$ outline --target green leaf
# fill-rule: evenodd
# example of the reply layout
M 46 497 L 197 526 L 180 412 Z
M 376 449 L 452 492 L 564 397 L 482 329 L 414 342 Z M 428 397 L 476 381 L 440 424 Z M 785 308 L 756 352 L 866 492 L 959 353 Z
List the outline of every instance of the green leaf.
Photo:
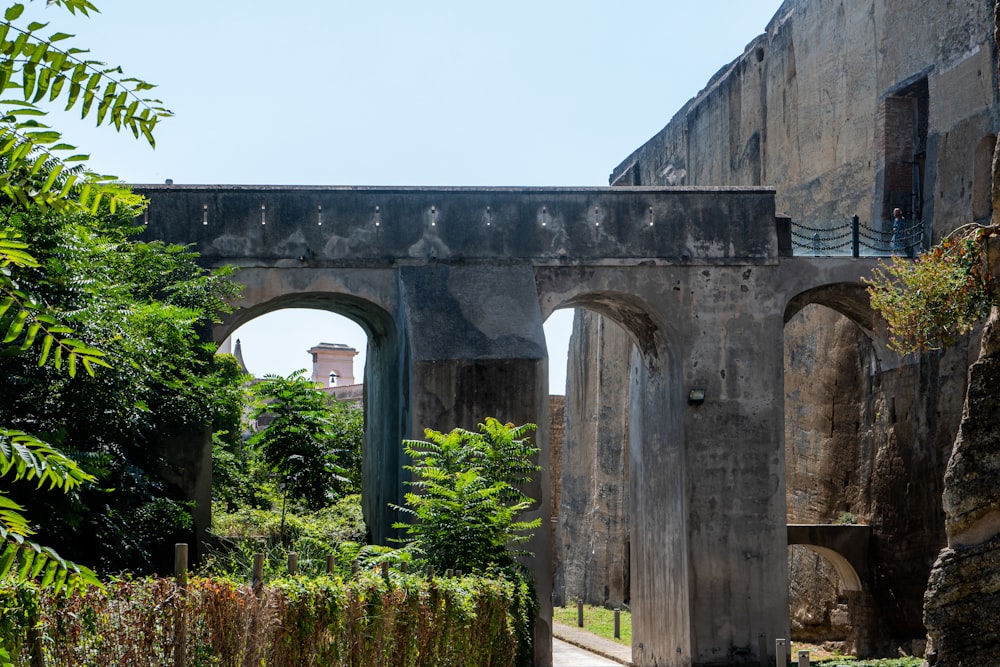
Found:
M 41 323 L 34 321 L 29 326 L 24 340 L 19 350 L 25 351 L 29 349 L 33 343 L 39 330 L 41 327 Z
M 21 310 L 15 315 L 14 319 L 9 328 L 7 333 L 2 342 L 5 344 L 13 341 L 18 338 L 23 328 L 28 316 L 27 311 Z
M 7 542 L 4 550 L 2 556 L 0 556 L 0 580 L 4 580 L 10 571 L 12 566 L 19 551 L 19 546 L 15 543 Z
M 42 553 L 38 553 L 28 578 L 33 580 L 39 576 L 45 566 L 49 561 L 48 557 Z
M 84 99 L 81 111 L 81 118 L 84 118 L 88 115 L 93 102 L 96 96 L 96 90 L 102 75 L 98 72 L 91 75 L 84 89 Z
M 34 560 L 35 554 L 34 550 L 22 549 L 21 552 L 22 558 L 16 576 L 19 581 L 26 581 L 28 573 Z
M 1 300 L 0 301 L 0 319 L 4 314 L 14 302 L 14 297 L 8 296 Z
M 43 590 L 48 588 L 52 584 L 59 567 L 59 563 L 51 559 L 47 564 L 44 576 L 39 585 Z
M 117 84 L 113 81 L 107 85 L 107 86 L 98 107 L 96 124 L 99 125 L 103 124 L 106 114 L 112 103 L 115 97 L 117 89 Z
M 20 17 L 24 10 L 24 5 L 19 3 L 18 3 L 11 6 L 6 9 L 4 17 L 7 22 L 11 22 L 16 20 Z
M 22 68 L 23 78 L 22 88 L 25 100 L 28 100 L 32 95 L 37 77 L 37 66 L 34 62 L 29 62 L 24 64 Z
M 48 130 L 46 131 L 24 133 L 27 138 L 36 144 L 43 144 L 41 145 L 56 143 L 61 139 L 61 134 L 55 131 Z
M 54 339 L 51 334 L 46 334 L 43 340 L 42 350 L 39 357 L 38 365 L 43 366 L 48 358 Z
M 43 99 L 49 90 L 50 83 L 53 71 L 47 67 L 44 66 L 38 77 L 35 95 L 31 102 L 36 103 Z

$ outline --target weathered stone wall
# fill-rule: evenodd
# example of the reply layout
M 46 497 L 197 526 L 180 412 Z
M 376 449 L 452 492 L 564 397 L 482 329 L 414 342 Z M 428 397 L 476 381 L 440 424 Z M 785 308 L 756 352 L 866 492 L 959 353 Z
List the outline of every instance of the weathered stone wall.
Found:
M 900 0 L 786 0 L 762 34 L 675 115 L 668 125 L 612 171 L 614 185 L 764 185 L 776 187 L 777 210 L 811 226 L 843 221 L 857 213 L 864 221 L 885 220 L 889 207 L 900 202 L 910 218 L 921 218 L 934 240 L 963 223 L 989 215 L 990 160 L 999 122 L 992 4 L 974 0 L 927 4 Z M 873 608 L 863 615 L 870 626 L 863 631 L 875 651 L 918 650 L 924 633 L 921 616 L 922 597 L 931 563 L 945 540 L 941 499 L 943 471 L 960 418 L 970 354 L 969 344 L 903 361 L 838 313 L 815 305 L 798 314 L 785 328 L 786 457 L 789 521 L 833 522 L 846 513 L 873 527 Z M 807 635 L 830 637 L 845 633 L 834 611 L 845 597 L 834 585 L 822 599 L 792 598 L 793 627 L 809 628 Z M 599 378 L 627 367 L 627 351 L 617 357 L 587 355 L 582 336 L 569 353 Z M 566 547 L 565 571 L 583 570 L 593 591 L 609 564 Z M 807 565 L 816 559 L 796 559 L 791 592 L 816 589 L 807 579 L 830 576 Z M 596 446 L 595 459 L 609 443 L 577 444 L 592 435 L 568 409 L 566 438 L 579 447 Z M 594 491 L 573 486 L 593 480 L 564 476 L 564 498 Z M 906 169 L 919 180 L 918 197 L 898 191 Z M 586 532 L 565 515 L 560 525 L 572 539 Z M 615 400 L 610 394 L 589 399 L 603 405 Z M 588 390 L 602 394 L 602 384 L 590 382 Z M 601 325 L 591 320 L 592 335 Z
M 553 546 L 553 554 L 552 571 L 553 575 L 559 571 L 559 559 L 561 555 L 556 545 L 557 530 L 561 499 L 562 477 L 562 459 L 565 417 L 565 395 L 549 395 L 549 436 L 550 468 L 547 472 L 551 491 L 550 542 Z
M 992 272 L 994 305 L 984 329 L 978 359 L 969 370 L 969 384 L 960 428 L 945 474 L 943 501 L 947 542 L 933 565 L 925 596 L 924 619 L 928 630 L 929 648 L 927 656 L 930 664 L 946 667 L 993 663 L 1000 650 L 1000 629 L 995 621 L 1000 611 L 1000 390 L 1000 260 L 1000 240 L 994 235 L 987 239 L 986 267 Z M 1000 226 L 1000 154 L 993 157 L 991 197 L 993 208 L 991 223 L 994 231 Z M 995 4 L 996 36 L 1000 44 L 1000 1 Z
M 554 592 L 556 605 L 580 599 L 590 604 L 620 606 L 629 601 L 628 462 L 628 413 L 621 407 L 628 404 L 629 354 L 632 345 L 625 331 L 610 320 L 590 311 L 582 311 L 582 317 L 575 318 L 570 347 L 575 350 L 568 360 L 566 422 L 574 425 L 572 438 L 564 439 L 562 466 L 563 493 L 561 499 L 556 543 L 557 559 L 563 566 L 557 569 Z
M 786 460 L 789 523 L 832 523 L 846 519 L 873 526 L 872 554 L 877 575 L 870 583 L 876 605 L 866 632 L 873 642 L 872 651 L 889 653 L 923 636 L 919 610 L 931 560 L 944 539 L 941 511 L 942 476 L 961 407 L 968 356 L 964 347 L 924 355 L 919 362 L 893 367 L 893 354 L 863 335 L 855 324 L 826 307 L 810 306 L 790 321 L 785 328 Z M 796 561 L 791 553 L 793 628 L 811 626 L 810 634 L 828 634 L 827 639 L 848 639 L 832 622 L 826 630 L 811 621 L 819 610 L 832 608 L 845 594 L 839 586 L 833 595 L 817 595 L 818 590 L 805 582 L 816 577 L 808 562 Z
M 910 129 L 915 133 L 925 126 L 924 155 L 914 156 L 924 162 L 924 199 L 920 207 L 939 235 L 973 218 L 973 190 L 990 172 L 991 151 L 981 151 L 981 141 L 996 138 L 998 109 L 995 74 L 996 47 L 992 35 L 992 6 L 977 0 L 961 0 L 944 4 L 913 3 L 906 0 L 786 0 L 760 37 L 747 45 L 743 55 L 727 66 L 658 133 L 612 172 L 611 183 L 621 185 L 763 184 L 776 187 L 777 209 L 800 221 L 845 220 L 855 214 L 868 221 L 884 218 L 884 175 L 897 151 L 899 130 L 892 125 L 893 102 L 916 100 L 925 81 L 929 116 Z

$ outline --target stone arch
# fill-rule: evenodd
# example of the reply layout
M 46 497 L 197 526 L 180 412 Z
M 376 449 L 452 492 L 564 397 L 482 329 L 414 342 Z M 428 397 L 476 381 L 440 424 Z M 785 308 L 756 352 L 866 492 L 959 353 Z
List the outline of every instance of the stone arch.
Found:
M 868 548 L 871 532 L 869 526 L 831 525 L 837 516 L 866 511 L 857 490 L 863 484 L 858 473 L 865 425 L 873 419 L 869 404 L 856 400 L 880 368 L 883 340 L 876 333 L 876 316 L 870 305 L 865 286 L 862 282 L 833 281 L 797 293 L 788 302 L 784 313 L 785 333 L 785 418 L 788 509 L 789 520 L 814 525 L 788 525 L 788 545 L 799 545 L 822 559 L 813 560 L 789 551 L 789 576 L 793 591 L 808 590 L 807 581 L 832 567 L 841 585 L 815 597 L 791 596 L 792 627 L 811 632 L 833 633 L 826 638 L 846 640 L 845 650 L 870 655 L 873 624 Z M 815 613 L 817 605 L 830 611 L 838 607 L 847 614 L 838 621 Z M 809 618 L 825 618 L 816 625 L 806 624 Z M 803 337 L 803 326 L 811 331 Z
M 241 325 L 265 314 L 288 308 L 300 308 L 329 311 L 349 318 L 362 327 L 368 337 L 366 366 L 364 370 L 364 392 L 365 430 L 362 464 L 362 502 L 365 520 L 373 541 L 382 545 L 392 534 L 391 526 L 395 519 L 388 510 L 388 504 L 401 496 L 401 487 L 399 443 L 403 438 L 401 347 L 400 336 L 393 316 L 383 305 L 345 291 L 314 291 L 261 293 L 252 285 L 248 285 L 243 300 L 230 315 L 214 327 L 212 335 L 215 341 L 222 341 Z M 246 284 L 246 275 L 236 274 Z
M 801 544 L 801 546 L 821 556 L 831 564 L 840 578 L 846 590 L 851 591 L 862 591 L 862 584 L 857 572 L 848 559 L 836 551 L 831 548 L 808 544 Z
M 621 434 L 624 463 L 617 483 L 625 487 L 628 552 L 626 562 L 633 627 L 633 651 L 651 651 L 665 635 L 677 640 L 685 654 L 691 650 L 689 558 L 684 426 L 679 365 L 675 362 L 670 330 L 654 310 L 639 297 L 615 290 L 573 292 L 547 309 L 572 308 L 588 310 L 618 325 L 632 344 L 626 359 L 613 359 L 614 370 L 600 369 L 612 375 L 624 372 L 624 391 L 606 399 L 607 415 L 616 412 L 623 419 L 625 434 Z M 602 487 L 602 501 L 613 495 L 607 488 L 615 481 L 610 477 L 597 483 Z M 567 386 L 567 404 L 575 388 Z M 604 443 L 603 448 L 619 446 L 615 443 Z M 603 388 L 589 387 L 591 393 Z M 567 436 L 565 447 L 572 446 Z M 635 653 L 637 663 L 643 657 Z
M 868 577 L 870 568 L 869 557 L 869 546 L 871 538 L 871 530 L 869 526 L 848 524 L 842 525 L 788 525 L 788 546 L 799 545 L 808 549 L 828 560 L 837 572 L 848 591 L 860 591 L 866 589 L 865 581 Z
M 669 330 L 651 314 L 656 311 L 637 296 L 616 290 L 584 291 L 568 296 L 558 303 L 543 305 L 543 319 L 556 310 L 570 308 L 591 310 L 615 322 L 626 332 L 646 362 L 654 367 L 669 348 Z
M 793 296 L 787 303 L 784 314 L 785 325 L 799 312 L 808 305 L 813 304 L 823 305 L 843 315 L 855 323 L 870 336 L 874 334 L 875 314 L 871 307 L 865 285 L 859 282 L 836 282 L 822 285 L 808 289 Z
M 832 565 L 843 585 L 846 599 L 850 626 L 848 642 L 859 655 L 870 654 L 873 650 L 872 639 L 873 601 L 870 584 L 871 575 L 870 550 L 872 536 L 871 527 L 863 525 L 788 525 L 788 542 L 790 546 L 797 545 L 817 554 Z

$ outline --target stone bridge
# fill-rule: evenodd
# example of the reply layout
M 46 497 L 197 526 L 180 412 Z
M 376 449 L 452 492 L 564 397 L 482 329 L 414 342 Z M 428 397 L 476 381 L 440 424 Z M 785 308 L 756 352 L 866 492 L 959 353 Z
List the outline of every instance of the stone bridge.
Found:
M 773 190 L 762 188 L 415 188 L 196 186 L 136 186 L 149 200 L 146 237 L 196 246 L 206 266 L 234 265 L 245 288 L 234 313 L 213 331 L 218 342 L 251 318 L 288 306 L 334 311 L 357 321 L 370 337 L 365 382 L 367 417 L 364 468 L 364 509 L 374 540 L 385 541 L 395 517 L 387 504 L 402 498 L 400 439 L 421 436 L 423 428 L 471 427 L 488 415 L 516 423 L 537 422 L 541 466 L 548 467 L 548 363 L 542 322 L 557 308 L 587 308 L 614 319 L 635 342 L 630 374 L 629 479 L 634 663 L 641 666 L 758 664 L 760 648 L 789 635 L 784 444 L 783 325 L 800 309 L 813 302 L 836 308 L 870 331 L 873 321 L 859 277 L 871 272 L 872 259 L 791 257 L 787 219 L 776 219 Z M 536 630 L 536 665 L 550 665 L 551 538 L 543 529 L 530 545 L 541 608 Z M 206 526 L 210 441 L 201 435 L 186 447 L 192 495 L 201 494 L 199 525 Z M 532 514 L 549 526 L 551 491 L 543 474 L 530 492 L 539 500 Z
M 802 546 L 820 555 L 832 564 L 842 582 L 848 605 L 852 635 L 849 640 L 861 655 L 871 653 L 871 623 L 874 611 L 874 602 L 871 595 L 872 559 L 872 532 L 870 526 L 847 524 L 790 524 L 787 528 L 788 544 Z

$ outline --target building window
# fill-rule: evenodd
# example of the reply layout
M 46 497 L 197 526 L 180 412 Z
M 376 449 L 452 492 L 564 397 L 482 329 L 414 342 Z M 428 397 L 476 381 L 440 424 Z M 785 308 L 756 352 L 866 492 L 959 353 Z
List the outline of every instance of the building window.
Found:
M 908 220 L 921 220 L 923 216 L 923 200 L 928 124 L 928 106 L 929 96 L 927 78 L 924 77 L 886 97 L 882 109 L 882 154 L 883 160 L 881 210 L 882 220 L 890 220 L 893 208 L 900 208 Z
M 976 150 L 973 168 L 972 209 L 973 218 L 978 221 L 988 220 L 992 213 L 992 161 L 996 143 L 996 135 L 987 135 L 980 142 Z

